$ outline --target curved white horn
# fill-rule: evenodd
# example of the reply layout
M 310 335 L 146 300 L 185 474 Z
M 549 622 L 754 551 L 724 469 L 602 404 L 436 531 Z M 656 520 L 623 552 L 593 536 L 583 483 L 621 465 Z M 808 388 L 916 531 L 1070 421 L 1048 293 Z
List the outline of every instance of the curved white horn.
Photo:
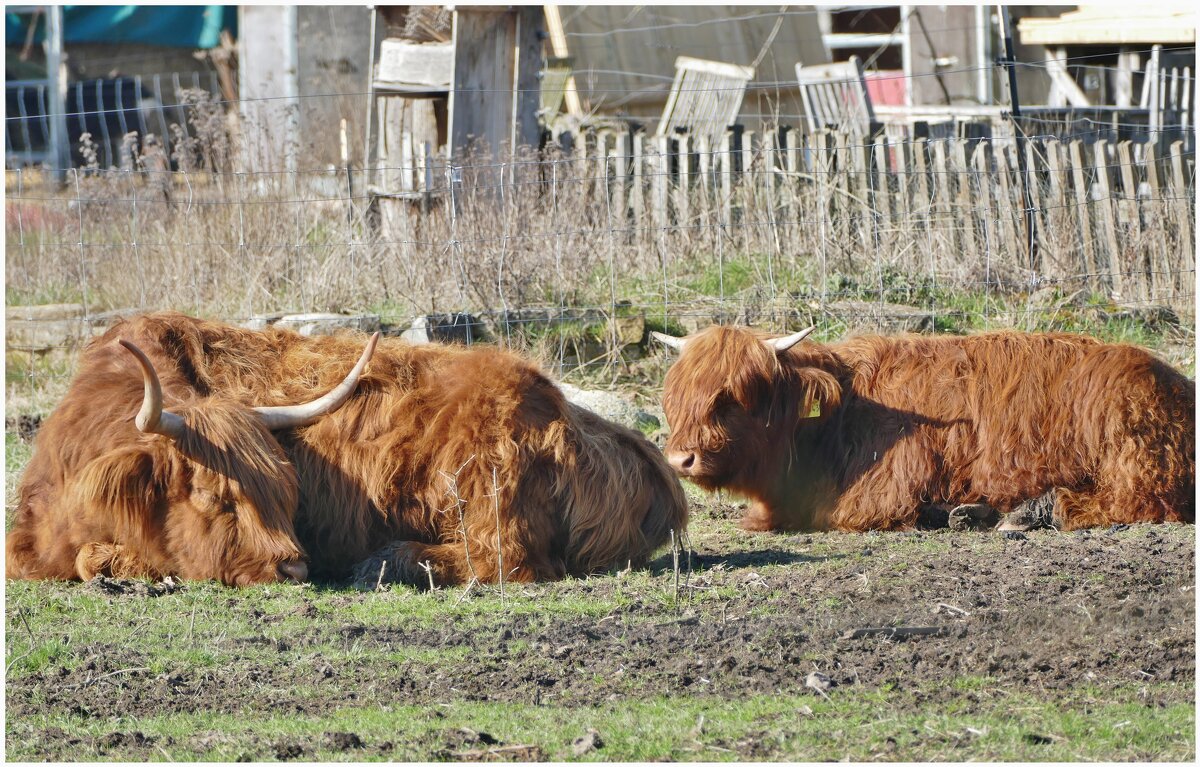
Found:
M 778 353 L 782 353 L 801 341 L 815 330 L 815 325 L 793 334 L 774 339 L 764 341 L 767 345 Z
M 322 416 L 334 411 L 346 402 L 357 386 L 360 376 L 374 353 L 380 335 L 377 331 L 372 336 L 357 363 L 343 381 L 327 394 L 313 401 L 297 405 L 265 407 L 254 407 L 269 430 L 280 430 L 305 426 L 313 423 Z
M 663 344 L 678 351 L 682 351 L 686 343 L 686 339 L 676 337 L 655 331 L 651 331 L 651 336 Z
M 134 356 L 142 370 L 144 382 L 144 398 L 142 406 L 135 418 L 135 424 L 139 430 L 145 433 L 156 433 L 175 439 L 181 436 L 185 428 L 182 417 L 162 409 L 162 393 L 160 381 L 153 365 L 147 356 L 134 344 L 123 339 L 118 342 Z

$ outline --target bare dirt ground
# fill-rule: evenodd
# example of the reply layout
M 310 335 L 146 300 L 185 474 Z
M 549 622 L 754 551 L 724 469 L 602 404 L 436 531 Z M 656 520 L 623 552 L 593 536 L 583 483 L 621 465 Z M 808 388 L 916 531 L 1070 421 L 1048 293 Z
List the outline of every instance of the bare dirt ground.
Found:
M 985 707 L 1012 694 L 1047 703 L 1085 691 L 1096 699 L 1118 693 L 1150 709 L 1190 703 L 1195 691 L 1195 548 L 1193 527 L 1144 526 L 1063 533 L 1052 530 L 1003 534 L 944 530 L 873 534 L 749 535 L 734 529 L 735 507 L 711 500 L 699 509 L 691 533 L 691 571 L 684 555 L 677 580 L 670 554 L 655 560 L 649 571 L 510 588 L 504 601 L 456 592 L 422 594 L 397 585 L 376 594 L 333 584 L 273 591 L 260 599 L 210 586 L 101 581 L 52 585 L 52 596 L 104 602 L 118 618 L 108 640 L 87 642 L 7 681 L 7 742 L 11 759 L 149 759 L 209 752 L 225 735 L 202 727 L 186 735 L 144 734 L 137 722 L 165 715 L 316 718 L 344 708 L 356 709 L 489 703 L 584 711 L 666 698 L 734 703 L 757 696 L 809 693 L 817 700 L 878 693 L 936 709 Z M 413 738 L 385 738 L 370 728 L 290 735 L 249 733 L 237 740 L 236 756 L 253 759 L 549 758 L 546 745 L 507 745 L 489 732 L 435 724 Z M 765 722 L 737 740 L 712 739 L 694 758 L 797 759 L 807 756 Z M 146 621 L 177 622 L 169 641 L 181 643 L 191 605 L 190 641 L 199 630 L 212 662 L 191 662 L 167 655 L 147 636 Z M 32 586 L 14 602 L 12 583 L 7 604 L 9 638 L 27 632 L 39 592 Z M 875 758 L 971 758 L 976 753 L 950 744 L 945 751 L 882 752 Z M 389 606 L 421 601 L 428 610 L 389 613 Z M 490 607 L 462 618 L 461 605 L 484 600 Z M 814 671 L 828 676 L 829 687 L 805 686 Z M 584 742 L 582 758 L 606 758 L 604 751 Z M 1194 753 L 1194 734 L 1181 733 L 1183 754 Z M 902 629 L 854 637 L 855 629 L 891 627 Z M 197 589 L 203 589 L 201 629 L 196 629 Z M 1030 731 L 1028 744 L 1062 738 Z M 566 743 L 557 758 L 581 756 Z M 1154 759 L 1153 751 L 1124 754 Z M 144 640 L 128 636 L 140 625 Z

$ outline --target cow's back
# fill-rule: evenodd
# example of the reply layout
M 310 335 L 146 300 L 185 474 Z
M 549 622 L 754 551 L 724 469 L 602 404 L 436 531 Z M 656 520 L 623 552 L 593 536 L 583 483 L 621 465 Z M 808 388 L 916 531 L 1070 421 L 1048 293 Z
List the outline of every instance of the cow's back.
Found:
M 1083 487 L 1106 481 L 1103 472 L 1128 471 L 1128 481 L 1160 482 L 1162 495 L 1178 498 L 1181 505 L 1194 486 L 1194 382 L 1141 348 L 1123 344 L 1108 344 L 1074 334 L 998 332 L 962 337 L 861 337 L 834 347 L 849 365 L 854 395 L 841 425 L 864 448 L 881 439 L 920 440 L 932 467 L 926 492 L 932 499 L 959 502 L 979 499 L 1006 508 L 1056 487 Z M 1137 465 L 1121 464 L 1122 453 Z

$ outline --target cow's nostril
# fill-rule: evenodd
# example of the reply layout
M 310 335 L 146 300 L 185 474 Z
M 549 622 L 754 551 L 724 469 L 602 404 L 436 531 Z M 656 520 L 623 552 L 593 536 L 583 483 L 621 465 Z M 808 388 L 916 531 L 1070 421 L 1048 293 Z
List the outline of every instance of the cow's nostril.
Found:
M 679 451 L 668 454 L 668 461 L 672 468 L 677 472 L 686 474 L 692 471 L 696 461 L 696 454 L 691 451 Z
M 277 567 L 282 578 L 298 582 L 303 582 L 307 579 L 308 573 L 307 565 L 302 561 L 291 561 L 282 563 Z

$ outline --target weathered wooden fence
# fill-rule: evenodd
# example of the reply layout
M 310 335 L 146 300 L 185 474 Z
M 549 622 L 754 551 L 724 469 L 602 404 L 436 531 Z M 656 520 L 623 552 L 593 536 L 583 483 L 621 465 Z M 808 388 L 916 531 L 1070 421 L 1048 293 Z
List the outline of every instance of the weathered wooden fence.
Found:
M 414 170 L 410 188 L 451 203 L 458 232 L 507 205 L 520 210 L 520 231 L 536 225 L 538 202 L 552 205 L 556 216 L 543 224 L 553 236 L 586 234 L 614 239 L 626 268 L 667 268 L 679 261 L 758 253 L 782 269 L 804 268 L 811 279 L 826 283 L 831 273 L 856 274 L 886 268 L 933 274 L 955 283 L 1027 288 L 1053 284 L 1105 293 L 1118 300 L 1171 303 L 1189 312 L 1194 297 L 1194 156 L 1177 141 L 1161 148 L 1154 142 L 1029 137 L 1024 143 L 1027 173 L 1020 173 L 1013 139 L 946 138 L 892 143 L 882 136 L 867 144 L 833 132 L 803 133 L 785 128 L 757 134 L 731 129 L 715 147 L 683 134 L 669 138 L 611 129 L 564 134 L 549 150 L 500 162 L 447 168 L 432 157 Z M 436 222 L 407 220 L 404 236 L 443 237 Z M 407 208 L 413 216 L 428 218 L 429 205 Z M 1023 189 L 1028 184 L 1033 216 L 1026 217 Z M 1032 245 L 1026 227 L 1033 220 Z

